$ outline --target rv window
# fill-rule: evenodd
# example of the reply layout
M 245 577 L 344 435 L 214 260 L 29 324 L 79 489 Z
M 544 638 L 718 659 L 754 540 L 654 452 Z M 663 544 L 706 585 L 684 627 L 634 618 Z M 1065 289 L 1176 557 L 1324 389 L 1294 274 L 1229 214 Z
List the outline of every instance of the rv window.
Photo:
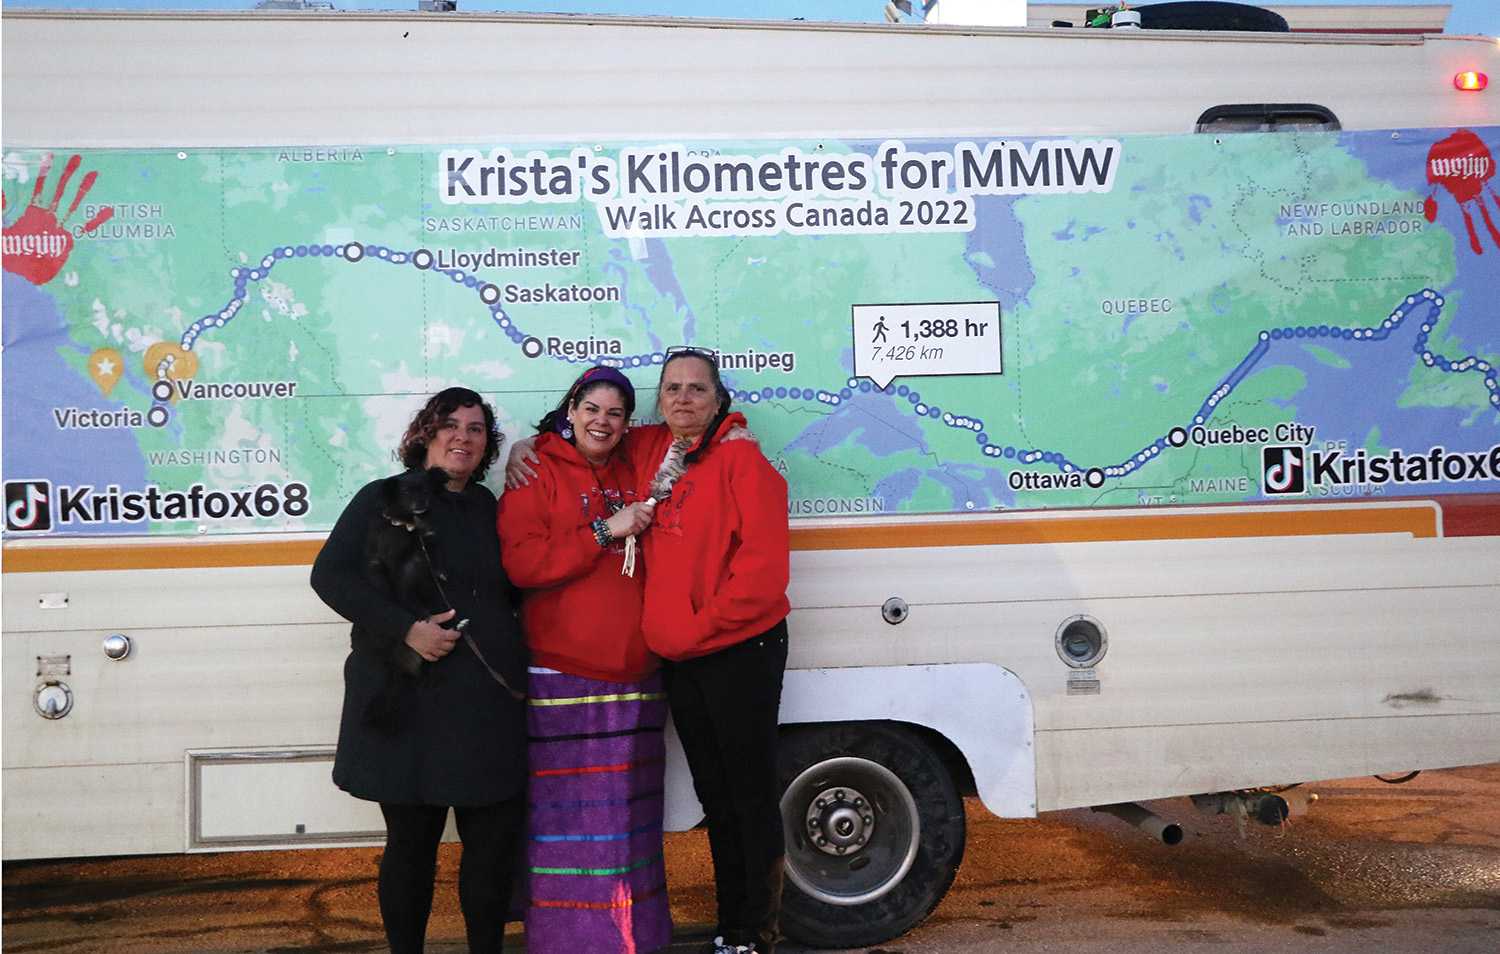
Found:
M 1309 130 L 1316 131 L 1338 131 L 1342 127 L 1336 116 L 1327 108 L 1313 104 L 1236 104 L 1216 106 L 1208 109 L 1197 119 L 1196 132 L 1224 133 Z

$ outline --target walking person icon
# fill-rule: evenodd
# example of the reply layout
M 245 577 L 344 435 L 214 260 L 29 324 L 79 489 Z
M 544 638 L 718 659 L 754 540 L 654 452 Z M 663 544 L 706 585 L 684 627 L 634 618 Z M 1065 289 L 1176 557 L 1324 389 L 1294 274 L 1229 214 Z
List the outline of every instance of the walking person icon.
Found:
M 872 343 L 877 344 L 885 342 L 887 329 L 883 316 L 880 316 L 874 326 L 874 335 Z

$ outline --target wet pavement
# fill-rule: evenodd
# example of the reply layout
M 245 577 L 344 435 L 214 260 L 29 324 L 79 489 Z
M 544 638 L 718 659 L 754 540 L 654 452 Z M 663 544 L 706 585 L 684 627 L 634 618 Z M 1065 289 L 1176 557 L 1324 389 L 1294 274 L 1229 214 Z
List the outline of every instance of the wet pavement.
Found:
M 1004 951 L 1333 951 L 1492 952 L 1500 950 L 1500 765 L 1424 773 L 1404 786 L 1360 778 L 1305 786 L 1287 794 L 1300 805 L 1317 793 L 1308 810 L 1280 829 L 1199 814 L 1185 798 L 1150 803 L 1162 816 L 1182 824 L 1187 836 L 1178 847 L 1163 846 L 1114 818 L 1084 810 L 1052 813 L 1035 820 L 996 820 L 970 801 L 968 851 L 952 891 L 929 919 L 910 934 L 865 951 L 893 954 Z M 375 848 L 11 863 L 4 867 L 3 944 L 6 952 L 165 954 L 384 951 L 374 897 Z M 701 950 L 712 915 L 710 868 L 703 834 L 694 832 L 668 836 L 668 867 L 674 918 L 681 927 L 673 953 Z M 464 949 L 456 898 L 457 846 L 444 846 L 430 935 L 433 954 L 457 954 Z M 783 954 L 805 950 L 788 943 Z

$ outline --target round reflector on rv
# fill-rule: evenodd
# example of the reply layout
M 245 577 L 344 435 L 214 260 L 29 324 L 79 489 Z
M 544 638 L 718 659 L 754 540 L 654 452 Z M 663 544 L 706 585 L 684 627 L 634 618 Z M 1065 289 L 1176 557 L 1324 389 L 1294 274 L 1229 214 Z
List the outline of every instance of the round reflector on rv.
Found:
M 1463 91 L 1482 91 L 1487 87 L 1488 78 L 1485 73 L 1477 71 L 1464 71 L 1455 75 L 1454 84 L 1457 89 Z

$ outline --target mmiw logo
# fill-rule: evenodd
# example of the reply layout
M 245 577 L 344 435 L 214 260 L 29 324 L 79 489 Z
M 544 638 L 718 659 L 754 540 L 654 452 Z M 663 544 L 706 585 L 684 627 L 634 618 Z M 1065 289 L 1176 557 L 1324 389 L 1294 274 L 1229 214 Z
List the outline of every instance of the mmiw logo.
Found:
M 51 482 L 46 480 L 16 480 L 4 482 L 5 528 L 8 532 L 44 532 L 52 529 Z
M 1262 487 L 1265 495 L 1299 495 L 1305 493 L 1307 485 L 1305 451 L 1303 447 L 1294 445 L 1271 445 L 1262 447 Z

